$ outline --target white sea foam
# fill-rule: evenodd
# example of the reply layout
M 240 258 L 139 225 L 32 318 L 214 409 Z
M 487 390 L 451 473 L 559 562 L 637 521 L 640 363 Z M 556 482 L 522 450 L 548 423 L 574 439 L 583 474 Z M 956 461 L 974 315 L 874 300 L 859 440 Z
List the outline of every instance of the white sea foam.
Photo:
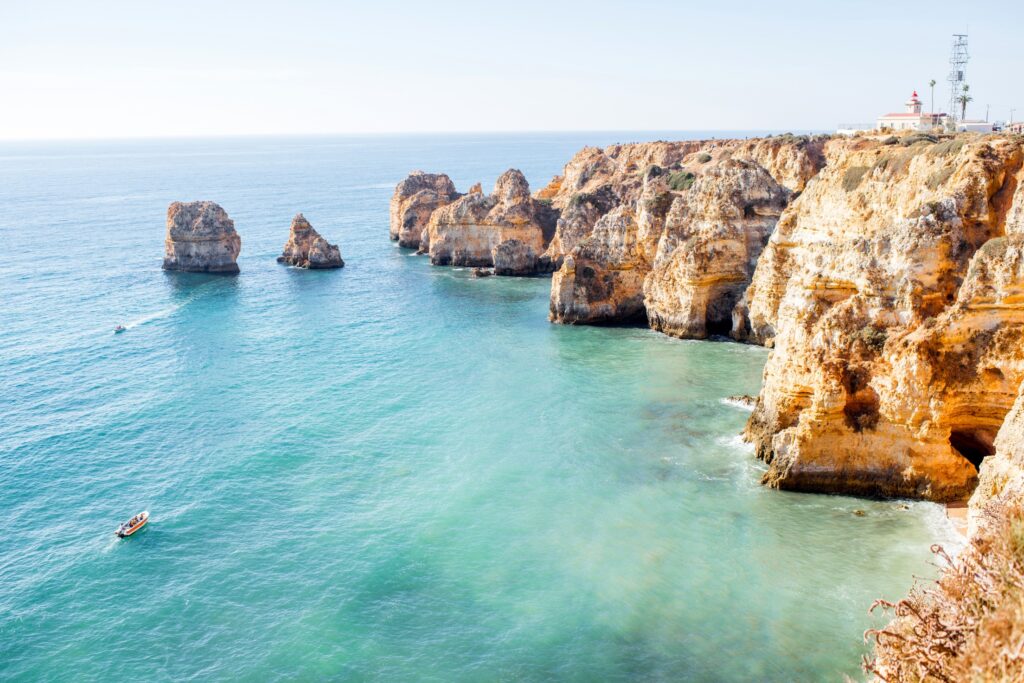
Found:
M 729 397 L 720 400 L 720 403 L 747 412 L 752 412 L 754 407 L 754 406 L 744 401 L 743 401 Z
M 743 439 L 741 433 L 729 436 L 721 436 L 716 440 L 719 444 L 732 450 L 741 452 L 745 454 L 752 454 L 754 451 L 754 446 Z
M 921 516 L 932 538 L 951 556 L 957 556 L 966 546 L 967 540 L 958 530 L 955 524 L 949 519 L 944 505 L 924 502 L 907 503 L 916 509 Z

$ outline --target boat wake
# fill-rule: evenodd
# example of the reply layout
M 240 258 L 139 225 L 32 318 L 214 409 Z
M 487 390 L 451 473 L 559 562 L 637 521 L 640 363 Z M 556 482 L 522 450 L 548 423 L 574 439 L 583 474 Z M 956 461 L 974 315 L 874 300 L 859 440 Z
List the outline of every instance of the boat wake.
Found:
M 126 330 L 130 330 L 150 322 L 171 316 L 183 307 L 188 302 L 184 302 L 163 309 L 156 312 L 133 319 L 123 324 Z

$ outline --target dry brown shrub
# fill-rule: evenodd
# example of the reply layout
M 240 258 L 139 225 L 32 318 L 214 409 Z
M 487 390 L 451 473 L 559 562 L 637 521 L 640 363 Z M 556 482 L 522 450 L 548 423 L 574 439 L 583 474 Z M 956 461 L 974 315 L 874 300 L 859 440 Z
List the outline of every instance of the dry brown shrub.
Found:
M 953 683 L 961 681 L 1024 681 L 1024 511 L 1017 505 L 997 505 L 990 509 L 987 523 L 957 559 L 950 558 L 938 545 L 932 549 L 946 566 L 937 582 L 918 582 L 906 598 L 896 603 L 878 600 L 870 608 L 892 610 L 896 617 L 883 629 L 868 629 L 864 638 L 875 643 L 875 656 L 863 658 L 863 669 L 885 682 Z

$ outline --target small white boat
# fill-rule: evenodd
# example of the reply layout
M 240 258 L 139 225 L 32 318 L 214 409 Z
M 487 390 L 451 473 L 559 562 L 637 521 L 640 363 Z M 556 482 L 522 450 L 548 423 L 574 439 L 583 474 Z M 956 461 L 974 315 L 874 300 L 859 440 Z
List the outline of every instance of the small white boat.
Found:
M 126 327 L 120 324 L 118 324 L 114 329 L 114 334 L 120 333 L 126 331 Z
M 148 511 L 143 511 L 127 522 L 121 524 L 114 533 L 120 538 L 124 538 L 132 535 L 145 526 L 148 521 L 149 515 Z

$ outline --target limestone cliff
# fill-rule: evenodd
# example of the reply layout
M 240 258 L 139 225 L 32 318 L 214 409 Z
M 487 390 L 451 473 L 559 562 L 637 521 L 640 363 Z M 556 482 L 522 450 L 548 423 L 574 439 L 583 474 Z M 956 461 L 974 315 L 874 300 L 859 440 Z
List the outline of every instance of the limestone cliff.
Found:
M 643 279 L 647 272 L 648 263 L 638 237 L 635 209 L 629 203 L 617 207 L 599 219 L 590 236 L 573 250 L 553 277 L 550 310 L 551 320 L 564 323 L 584 322 L 590 324 L 626 322 L 643 317 Z
M 232 221 L 222 207 L 212 201 L 195 201 L 191 202 L 174 202 L 169 205 L 166 224 L 165 254 L 162 267 L 166 270 L 232 274 L 238 273 L 237 258 L 240 251 L 241 241 Z
M 1007 415 L 994 440 L 994 455 L 983 461 L 979 474 L 979 483 L 970 500 L 969 533 L 972 537 L 991 521 L 992 508 L 1001 503 L 1024 505 L 1024 383 L 1010 411 Z
M 290 228 L 289 238 L 284 247 L 282 255 L 278 257 L 276 261 L 303 268 L 320 269 L 340 268 L 344 266 L 339 247 L 329 243 L 319 234 L 305 218 L 301 212 L 293 218 Z
M 537 193 L 537 198 L 551 201 L 553 207 L 561 211 L 555 236 L 547 254 L 556 265 L 588 236 L 600 217 L 621 203 L 636 202 L 643 191 L 645 174 L 654 167 L 671 174 L 699 175 L 707 168 L 729 159 L 751 161 L 763 167 L 779 185 L 796 192 L 802 191 L 807 182 L 821 169 L 826 161 L 824 151 L 828 138 L 824 136 L 810 137 L 785 135 L 747 140 L 697 140 L 622 144 L 601 148 L 588 147 L 577 153 L 547 187 Z
M 1020 178 L 1022 144 L 1009 139 L 960 137 L 937 142 L 911 138 L 894 145 L 870 138 L 831 144 L 827 166 L 784 213 L 759 262 L 747 298 L 752 338 L 776 347 L 766 366 L 764 386 L 747 430 L 760 456 L 771 464 L 765 483 L 789 489 L 950 500 L 969 496 L 977 479 L 977 465 L 991 450 L 992 437 L 1009 408 L 1021 379 L 1020 323 L 1016 312 L 1019 247 L 1004 235 Z
M 556 214 L 547 204 L 531 197 L 527 181 L 520 171 L 511 169 L 498 178 L 492 194 L 486 195 L 478 191 L 472 192 L 437 210 L 432 215 L 428 226 L 430 262 L 434 265 L 447 265 L 485 267 L 498 266 L 502 274 L 526 275 L 551 269 L 542 257 L 554 233 Z
M 459 197 L 454 185 L 448 176 L 443 174 L 430 174 L 419 171 L 415 171 L 397 185 L 390 204 L 390 239 L 398 241 L 400 246 L 408 248 L 419 248 L 431 216 L 435 210 L 450 203 Z
M 758 258 L 790 196 L 790 191 L 779 185 L 764 168 L 752 162 L 729 159 L 708 169 L 673 205 L 658 243 L 652 270 L 645 279 L 644 296 L 647 318 L 652 328 L 673 336 L 702 339 L 713 333 L 728 334 L 732 326 L 733 310 L 748 286 Z

